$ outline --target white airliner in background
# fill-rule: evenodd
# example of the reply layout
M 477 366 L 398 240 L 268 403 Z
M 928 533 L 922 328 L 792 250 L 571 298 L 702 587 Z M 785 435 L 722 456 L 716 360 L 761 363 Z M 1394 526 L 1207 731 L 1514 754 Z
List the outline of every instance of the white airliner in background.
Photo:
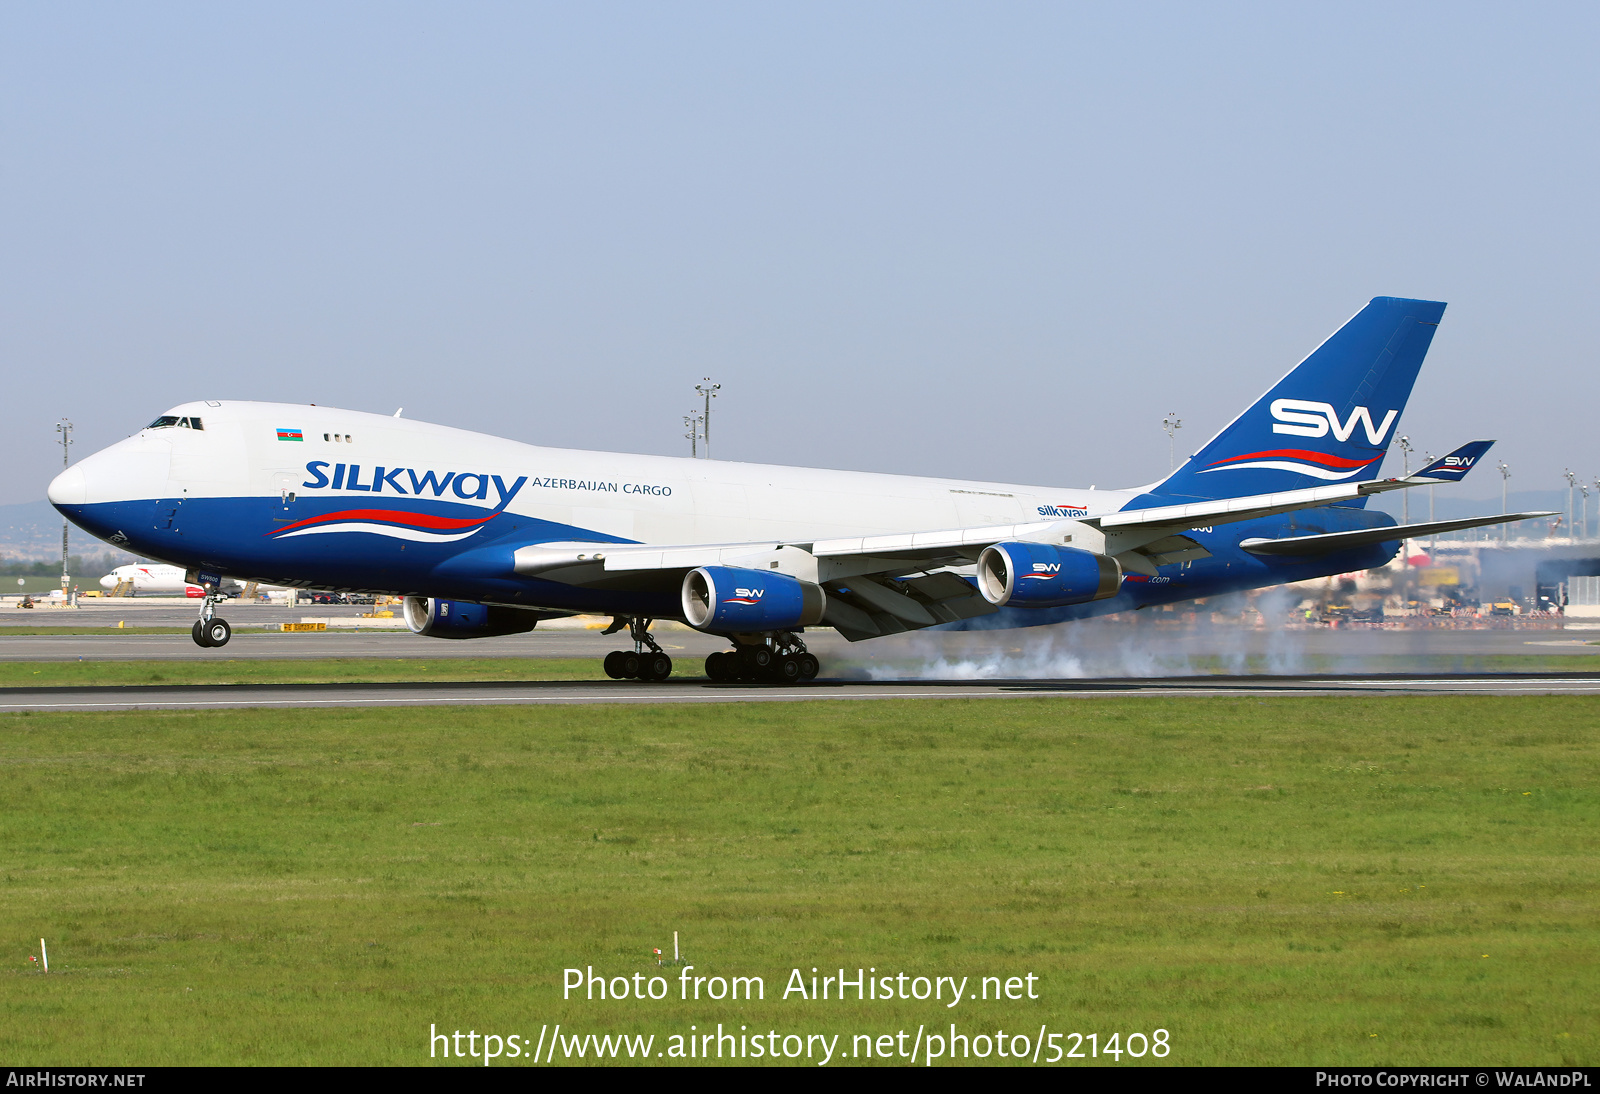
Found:
M 116 546 L 170 562 L 213 591 L 227 574 L 279 585 L 404 595 L 411 630 L 430 637 L 468 638 L 528 631 L 543 617 L 602 612 L 630 630 L 634 648 L 608 655 L 605 670 L 614 677 L 665 679 L 673 664 L 648 633 L 651 620 L 671 617 L 731 641 L 704 666 L 712 680 L 805 680 L 819 671 L 802 638 L 806 627 L 832 627 L 852 641 L 927 627 L 1012 627 L 1050 623 L 1381 566 L 1407 538 L 1535 515 L 1517 514 L 1396 527 L 1390 516 L 1363 508 L 1376 492 L 1460 480 L 1493 443 L 1475 440 L 1407 478 L 1379 480 L 1377 473 L 1445 306 L 1433 301 L 1377 297 L 1168 478 L 1149 486 L 1109 490 L 913 477 L 541 447 L 426 423 L 323 406 L 205 400 L 176 406 L 133 436 L 63 471 L 49 486 L 49 499 L 72 521 Z M 1010 401 L 1020 428 L 1071 428 L 1074 405 L 1049 406 L 1031 382 Z M 206 596 L 193 635 L 200 645 L 222 645 L 231 632 Z
M 103 589 L 112 590 L 126 582 L 131 584 L 131 592 L 135 595 L 178 594 L 198 598 L 205 596 L 205 589 L 200 583 L 187 581 L 185 568 L 177 565 L 150 563 L 120 565 L 98 581 Z
M 113 590 L 127 581 L 131 584 L 131 592 L 135 595 L 184 595 L 191 598 L 203 598 L 206 594 L 205 588 L 198 580 L 190 581 L 184 567 L 167 564 L 137 563 L 117 567 L 98 581 L 102 589 Z M 286 591 L 285 587 L 258 582 L 256 591 L 265 595 Z M 236 592 L 240 583 L 231 579 L 224 579 L 224 586 Z

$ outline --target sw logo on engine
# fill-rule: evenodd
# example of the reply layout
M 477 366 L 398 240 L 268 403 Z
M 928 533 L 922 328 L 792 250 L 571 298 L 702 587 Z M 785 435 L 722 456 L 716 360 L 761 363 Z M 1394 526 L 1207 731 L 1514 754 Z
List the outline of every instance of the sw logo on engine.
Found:
M 1379 445 L 1388 433 L 1398 416 L 1398 410 L 1388 410 L 1380 424 L 1375 425 L 1369 407 L 1359 406 L 1353 408 L 1348 419 L 1342 422 L 1331 403 L 1291 399 L 1276 399 L 1270 405 L 1270 412 L 1277 421 L 1272 428 L 1275 433 L 1317 438 L 1331 433 L 1342 443 L 1351 438 L 1358 422 L 1362 423 L 1368 441 L 1373 445 Z

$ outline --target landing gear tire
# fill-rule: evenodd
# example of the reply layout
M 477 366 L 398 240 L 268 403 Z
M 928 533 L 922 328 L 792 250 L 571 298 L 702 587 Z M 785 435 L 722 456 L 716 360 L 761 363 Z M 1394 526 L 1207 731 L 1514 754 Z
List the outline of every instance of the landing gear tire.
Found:
M 191 630 L 192 638 L 196 645 L 203 647 L 209 647 L 211 644 L 204 629 L 205 623 L 200 620 L 196 620 Z
M 672 659 L 664 653 L 653 653 L 642 656 L 638 675 L 638 679 L 645 682 L 658 682 L 665 681 L 670 675 L 672 671 Z
M 809 681 L 815 679 L 820 670 L 820 663 L 816 657 L 808 653 L 802 653 L 797 657 L 800 667 L 800 675 L 802 680 Z
M 776 660 L 769 669 L 772 679 L 779 683 L 792 684 L 800 682 L 802 678 L 802 668 L 798 656 L 786 655 Z
M 735 655 L 727 652 L 715 652 L 707 657 L 705 663 L 705 672 L 707 677 L 714 682 L 732 682 L 738 680 L 738 664 Z
M 741 678 L 748 680 L 757 681 L 767 677 L 767 671 L 773 662 L 773 652 L 765 646 L 744 646 L 737 655 Z
M 624 651 L 621 655 L 619 666 L 623 678 L 635 679 L 639 677 L 643 658 L 637 653 Z
M 224 619 L 214 617 L 208 622 L 204 622 L 200 624 L 202 634 L 206 640 L 203 644 L 209 647 L 218 647 L 225 646 L 231 638 L 231 627 Z
M 604 656 L 603 667 L 607 676 L 612 679 L 621 679 L 625 678 L 623 670 L 623 660 L 628 655 L 621 651 L 614 651 Z

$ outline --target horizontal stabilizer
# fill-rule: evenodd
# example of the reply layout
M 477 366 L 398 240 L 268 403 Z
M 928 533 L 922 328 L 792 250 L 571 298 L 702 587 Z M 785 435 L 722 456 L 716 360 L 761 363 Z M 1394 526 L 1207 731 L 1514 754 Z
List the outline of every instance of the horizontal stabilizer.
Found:
M 1138 529 L 1176 531 L 1248 520 L 1324 505 L 1354 502 L 1376 493 L 1459 480 L 1494 441 L 1473 441 L 1430 465 L 1421 473 L 1400 478 L 1354 482 L 1273 493 L 1214 499 L 1174 505 L 1132 508 L 1085 519 L 1103 529 Z M 1159 497 L 1155 493 L 1143 495 L 1138 501 Z M 1489 522 L 1522 518 L 1492 518 Z M 1447 463 L 1451 460 L 1466 461 L 1455 465 Z
M 1453 482 L 1460 481 L 1493 445 L 1495 440 L 1475 440 L 1459 448 L 1417 472 L 1414 477 L 1443 482 Z
M 1416 524 L 1275 539 L 1251 538 L 1240 541 L 1241 548 L 1255 555 L 1294 556 L 1317 555 L 1393 541 L 1419 538 L 1463 529 L 1557 515 L 1551 512 L 1526 512 Z

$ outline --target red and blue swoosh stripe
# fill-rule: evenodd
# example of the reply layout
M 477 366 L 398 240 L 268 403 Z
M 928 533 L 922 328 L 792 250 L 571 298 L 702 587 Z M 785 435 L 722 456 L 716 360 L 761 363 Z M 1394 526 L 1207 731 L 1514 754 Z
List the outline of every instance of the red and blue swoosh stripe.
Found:
M 1289 471 L 1329 481 L 1337 481 L 1352 478 L 1365 468 L 1381 460 L 1382 455 L 1365 460 L 1353 459 L 1302 449 L 1278 449 L 1243 454 L 1215 462 L 1199 473 L 1246 469 L 1268 469 Z
M 471 536 L 498 514 L 499 510 L 480 518 L 452 518 L 423 513 L 386 509 L 348 509 L 291 523 L 267 533 L 277 540 L 306 535 L 346 532 L 363 532 L 418 542 L 455 542 Z

